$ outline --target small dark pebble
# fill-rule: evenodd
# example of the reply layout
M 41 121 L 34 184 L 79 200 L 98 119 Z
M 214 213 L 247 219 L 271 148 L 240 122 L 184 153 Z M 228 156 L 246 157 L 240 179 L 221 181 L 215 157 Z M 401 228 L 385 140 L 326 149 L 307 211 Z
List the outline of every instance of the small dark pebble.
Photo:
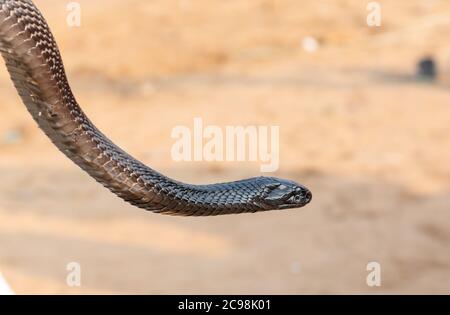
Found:
M 420 60 L 419 61 L 417 65 L 417 75 L 418 79 L 425 80 L 433 81 L 436 79 L 437 75 L 437 66 L 435 60 L 431 57 L 425 57 Z

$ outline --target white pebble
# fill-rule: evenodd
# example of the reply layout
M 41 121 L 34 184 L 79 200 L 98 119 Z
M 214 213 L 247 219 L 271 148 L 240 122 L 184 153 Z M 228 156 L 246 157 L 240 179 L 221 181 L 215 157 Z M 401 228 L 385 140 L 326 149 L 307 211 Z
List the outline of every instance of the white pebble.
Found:
M 303 50 L 307 52 L 312 53 L 317 51 L 319 47 L 319 44 L 317 40 L 313 37 L 307 36 L 309 37 L 305 37 L 302 42 L 302 46 Z

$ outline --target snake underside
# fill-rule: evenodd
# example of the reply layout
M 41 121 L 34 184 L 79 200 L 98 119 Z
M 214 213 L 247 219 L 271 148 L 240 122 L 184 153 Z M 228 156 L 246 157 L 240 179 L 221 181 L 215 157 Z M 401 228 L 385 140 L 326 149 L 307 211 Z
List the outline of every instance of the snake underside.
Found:
M 122 150 L 101 133 L 85 115 L 75 99 L 68 82 L 59 50 L 52 34 L 44 18 L 31 0 L 0 0 L 0 51 L 4 59 L 11 78 L 21 98 L 38 125 L 62 152 L 91 176 L 121 198 L 138 207 L 158 213 L 189 216 L 201 216 L 251 212 L 302 207 L 310 201 L 312 195 L 307 188 L 292 181 L 268 177 L 258 177 L 234 182 L 205 185 L 194 185 L 182 183 L 171 179 L 146 166 Z

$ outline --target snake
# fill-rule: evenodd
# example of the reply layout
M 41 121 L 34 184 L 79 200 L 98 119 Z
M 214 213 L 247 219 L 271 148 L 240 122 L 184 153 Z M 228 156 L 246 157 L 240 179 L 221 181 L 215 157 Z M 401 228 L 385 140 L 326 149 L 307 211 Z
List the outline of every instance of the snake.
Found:
M 69 84 L 59 49 L 52 33 L 43 15 L 31 0 L 0 0 L 0 52 L 5 62 L 7 71 L 21 99 L 37 124 L 57 148 L 84 171 L 116 195 L 132 205 L 155 213 L 182 216 L 208 216 L 245 213 L 255 213 L 265 211 L 290 209 L 303 207 L 311 201 L 312 193 L 308 188 L 292 180 L 263 176 L 229 182 L 199 185 L 189 184 L 170 178 L 147 166 L 133 157 L 111 141 L 97 128 L 85 114 L 77 102 Z

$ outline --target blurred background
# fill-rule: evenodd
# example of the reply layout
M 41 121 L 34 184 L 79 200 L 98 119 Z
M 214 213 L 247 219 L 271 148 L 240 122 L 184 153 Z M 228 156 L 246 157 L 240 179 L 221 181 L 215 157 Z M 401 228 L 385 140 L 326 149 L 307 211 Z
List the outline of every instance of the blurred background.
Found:
M 81 0 L 81 27 L 67 27 L 66 1 L 35 0 L 56 35 L 75 95 L 89 117 L 111 139 L 140 160 L 171 177 L 193 183 L 209 183 L 259 176 L 259 163 L 175 163 L 171 158 L 171 129 L 176 125 L 192 126 L 194 117 L 201 117 L 207 125 L 280 125 L 280 169 L 274 176 L 290 178 L 305 184 L 313 191 L 313 202 L 305 208 L 280 212 L 208 218 L 180 218 L 155 215 L 130 206 L 108 192 L 61 154 L 37 127 L 17 95 L 2 62 L 0 68 L 0 270 L 16 293 L 76 293 L 225 294 L 377 293 L 450 293 L 450 68 L 450 2 L 442 0 L 381 0 L 381 27 L 367 26 L 367 1 L 355 0 L 150 0 Z M 427 55 L 435 61 L 438 68 L 436 79 L 417 77 L 417 63 Z M 381 287 L 369 287 L 366 282 L 368 262 L 381 263 Z M 81 266 L 81 287 L 68 287 L 66 264 L 77 261 Z

